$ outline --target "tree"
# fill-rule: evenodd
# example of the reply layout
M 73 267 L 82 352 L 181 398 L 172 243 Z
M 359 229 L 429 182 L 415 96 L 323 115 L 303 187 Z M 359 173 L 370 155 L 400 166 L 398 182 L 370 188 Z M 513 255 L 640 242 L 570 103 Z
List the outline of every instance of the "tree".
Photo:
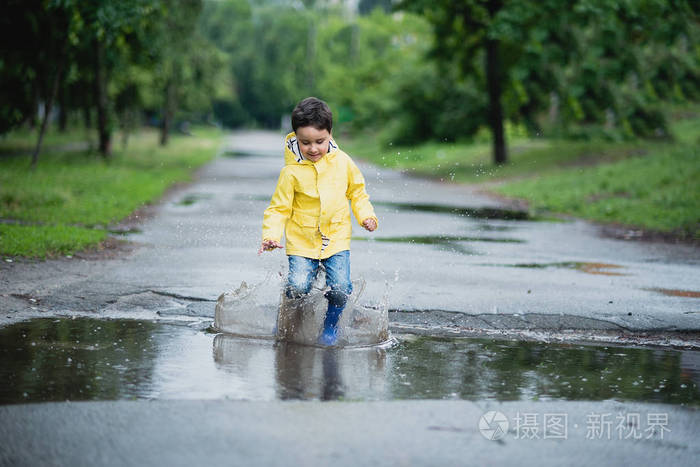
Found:
M 157 81 L 162 95 L 161 128 L 160 145 L 167 145 L 173 121 L 188 73 L 194 58 L 205 50 L 192 43 L 192 38 L 202 6 L 201 0 L 164 0 L 163 7 L 163 19 L 159 25 L 157 37 L 158 45 Z
M 440 61 L 457 64 L 463 76 L 472 75 L 483 75 L 482 85 L 486 90 L 489 98 L 488 115 L 488 123 L 492 133 L 494 162 L 503 165 L 507 160 L 503 121 L 504 115 L 501 101 L 503 85 L 507 74 L 507 66 L 504 62 L 501 50 L 501 38 L 494 33 L 497 16 L 503 8 L 503 0 L 441 0 L 437 1 L 417 0 L 404 0 L 398 5 L 402 8 L 423 14 L 433 26 L 436 42 L 432 55 Z M 482 56 L 482 65 L 483 73 L 478 73 L 475 57 Z
M 136 56 L 147 51 L 147 41 L 152 39 L 151 29 L 161 18 L 160 0 L 122 0 L 118 2 L 107 0 L 97 0 L 90 2 L 82 2 L 74 0 L 76 12 L 82 20 L 83 27 L 80 31 L 83 45 L 92 49 L 92 63 L 94 83 L 95 103 L 97 114 L 98 148 L 104 159 L 111 155 L 111 140 L 113 125 L 113 103 L 109 93 L 109 81 L 116 72 Z
M 28 2 L 11 1 L 7 5 L 3 21 L 12 24 L 1 24 L 3 60 L 0 64 L 0 83 L 3 105 L 0 111 L 0 132 L 4 132 L 26 121 L 33 121 L 35 111 L 41 101 L 43 109 L 39 133 L 31 162 L 32 167 L 36 167 L 41 149 L 43 139 L 67 62 L 70 29 L 72 19 L 67 10 L 54 2 L 35 0 Z
M 435 44 L 431 55 L 444 68 L 458 68 L 461 79 L 473 79 L 489 99 L 488 124 L 493 134 L 494 160 L 497 164 L 507 161 L 502 120 L 524 121 L 531 130 L 539 130 L 538 116 L 549 108 L 563 129 L 575 124 L 587 125 L 603 123 L 607 129 L 625 137 L 665 135 L 665 119 L 660 107 L 661 97 L 683 99 L 697 95 L 699 62 L 688 49 L 688 44 L 698 43 L 698 7 L 685 0 L 668 1 L 586 0 L 569 1 L 559 0 L 403 0 L 398 4 L 401 8 L 422 14 L 433 26 Z

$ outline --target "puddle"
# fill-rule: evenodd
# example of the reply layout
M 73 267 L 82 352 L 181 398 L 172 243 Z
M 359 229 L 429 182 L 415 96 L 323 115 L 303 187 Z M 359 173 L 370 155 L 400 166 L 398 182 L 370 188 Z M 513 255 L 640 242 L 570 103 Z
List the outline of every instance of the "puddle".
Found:
M 457 236 L 445 235 L 433 236 L 427 235 L 429 236 L 408 236 L 386 237 L 353 237 L 353 240 L 371 240 L 382 242 L 406 243 L 429 244 L 441 244 L 457 242 L 484 242 L 507 243 L 525 243 L 523 240 L 503 238 L 481 237 Z
M 112 228 L 108 229 L 108 232 L 115 235 L 123 235 L 125 236 L 133 234 L 139 234 L 144 232 L 141 228 L 130 226 L 132 227 L 118 228 Z
M 430 204 L 408 203 L 372 201 L 374 205 L 394 208 L 403 210 L 438 213 L 442 213 L 474 218 L 485 219 L 515 220 L 528 221 L 540 220 L 539 218 L 532 216 L 526 211 L 504 209 L 498 208 L 472 208 Z
M 516 230 L 514 229 L 516 228 L 510 225 L 497 225 L 486 223 L 482 223 L 484 224 L 479 225 L 479 230 L 486 231 L 503 232 L 512 231 Z
M 700 406 L 700 351 L 511 341 L 492 339 L 441 338 L 406 335 L 396 336 L 398 343 L 389 348 L 328 349 L 209 333 L 180 324 L 137 320 L 55 319 L 41 318 L 0 328 L 0 404 L 47 401 L 139 399 L 226 399 L 265 400 L 298 399 L 385 400 L 404 399 L 531 400 L 616 400 L 655 402 Z
M 181 198 L 178 202 L 174 203 L 179 206 L 189 206 L 199 201 L 204 200 L 211 199 L 213 195 L 209 194 L 204 194 L 193 193 L 185 195 L 182 199 Z
M 613 270 L 619 269 L 623 269 L 623 266 L 613 264 L 601 263 L 580 262 L 575 264 L 574 268 L 583 272 L 590 274 L 600 275 L 615 276 L 623 276 L 627 274 L 616 272 Z
M 236 150 L 228 150 L 224 152 L 223 151 L 223 155 L 227 157 L 239 158 L 242 157 L 253 157 L 255 154 L 248 152 Z
M 241 200 L 246 201 L 263 201 L 269 203 L 272 195 L 263 195 L 245 194 L 247 195 L 236 194 L 231 197 L 231 199 L 239 201 Z
M 385 242 L 433 245 L 439 247 L 443 250 L 470 255 L 477 253 L 473 250 L 459 243 L 461 242 L 483 242 L 506 243 L 524 243 L 523 240 L 516 239 L 485 237 L 456 236 L 446 235 L 441 235 L 429 236 L 408 236 L 386 237 L 352 237 L 352 240 Z
M 251 149 L 249 150 L 240 150 L 230 149 L 223 152 L 222 155 L 226 157 L 237 158 L 263 157 L 279 157 L 279 154 L 275 152 L 263 151 Z
M 615 272 L 615 270 L 624 269 L 624 267 L 619 265 L 604 263 L 588 262 L 558 262 L 554 263 L 527 263 L 505 264 L 482 264 L 482 266 L 492 266 L 511 267 L 524 268 L 543 269 L 552 267 L 557 268 L 573 269 L 590 274 L 598 275 L 617 276 L 625 276 L 625 273 Z
M 668 296 L 682 297 L 691 298 L 700 298 L 700 292 L 696 291 L 683 290 L 675 289 L 653 288 L 645 289 L 646 290 L 661 293 Z

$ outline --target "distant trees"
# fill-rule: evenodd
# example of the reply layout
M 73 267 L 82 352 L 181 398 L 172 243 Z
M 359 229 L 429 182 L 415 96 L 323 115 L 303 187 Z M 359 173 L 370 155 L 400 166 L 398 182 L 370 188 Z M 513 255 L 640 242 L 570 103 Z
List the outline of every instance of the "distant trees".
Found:
M 359 16 L 348 16 L 344 10 L 325 1 L 299 3 L 262 0 L 253 5 L 245 0 L 206 1 L 200 29 L 228 58 L 232 92 L 217 102 L 214 109 L 219 120 L 235 125 L 255 123 L 274 128 L 299 98 L 315 93 L 330 102 L 342 127 L 377 130 L 384 141 L 407 145 L 428 139 L 453 140 L 472 137 L 483 127 L 491 129 L 495 164 L 507 161 L 506 124 L 516 125 L 529 133 L 581 137 L 601 136 L 608 138 L 663 137 L 667 133 L 663 106 L 669 102 L 698 101 L 700 92 L 698 7 L 688 0 L 631 2 L 624 0 L 405 0 L 398 2 L 399 13 L 390 13 L 390 2 L 375 0 L 359 2 Z
M 665 119 L 660 105 L 666 100 L 697 100 L 700 87 L 698 3 L 687 0 L 649 0 L 634 2 L 617 0 L 401 0 L 400 8 L 421 14 L 433 25 L 435 41 L 431 54 L 443 68 L 450 67 L 459 71 L 455 79 L 472 81 L 489 97 L 488 111 L 481 116 L 491 129 L 494 143 L 494 163 L 506 162 L 503 120 L 523 121 L 533 133 L 543 130 L 541 120 L 547 110 L 554 128 L 569 129 L 577 124 L 602 124 L 606 131 L 622 136 L 666 136 Z
M 212 107 L 209 99 L 211 82 L 221 61 L 214 47 L 197 34 L 196 27 L 202 4 L 201 0 L 96 0 L 88 2 L 77 0 L 7 0 L 1 20 L 3 60 L 0 64 L 0 94 L 3 104 L 0 110 L 0 134 L 23 124 L 34 125 L 38 108 L 43 108 L 37 146 L 33 156 L 33 165 L 37 162 L 43 136 L 50 115 L 57 101 L 59 109 L 59 128 L 64 129 L 70 114 L 82 113 L 85 125 L 96 127 L 99 152 L 107 159 L 111 153 L 113 131 L 118 124 L 126 133 L 136 125 L 145 111 L 160 115 L 163 129 L 161 140 L 165 145 L 173 116 L 178 108 L 207 111 Z
M 108 158 L 115 127 L 126 133 L 146 117 L 160 125 L 162 144 L 166 144 L 177 115 L 200 118 L 210 115 L 227 127 L 254 125 L 275 128 L 299 99 L 314 94 L 330 102 L 340 130 L 373 131 L 386 142 L 410 144 L 429 139 L 448 141 L 472 137 L 485 127 L 491 130 L 495 164 L 507 161 L 506 134 L 514 125 L 532 134 L 609 138 L 666 137 L 665 104 L 700 100 L 700 3 L 687 0 L 400 0 L 361 0 L 356 15 L 332 1 L 235 0 L 6 0 L 0 20 L 2 55 L 0 66 L 0 134 L 22 125 L 40 125 L 35 162 L 51 109 L 57 108 L 59 128 L 80 117 L 86 126 L 96 127 L 100 152 Z

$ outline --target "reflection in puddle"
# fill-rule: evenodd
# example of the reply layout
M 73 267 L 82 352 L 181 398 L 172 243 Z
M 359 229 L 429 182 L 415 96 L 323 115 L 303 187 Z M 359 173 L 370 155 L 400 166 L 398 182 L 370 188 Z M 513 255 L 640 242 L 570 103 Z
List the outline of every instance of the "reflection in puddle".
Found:
M 139 228 L 135 227 L 131 226 L 133 227 L 121 228 L 112 228 L 108 229 L 109 234 L 119 235 L 123 235 L 138 234 L 143 232 L 143 230 Z
M 358 349 L 324 348 L 281 342 L 266 346 L 264 350 L 266 359 L 256 359 L 256 364 L 252 369 L 248 362 L 250 355 L 250 343 L 245 339 L 219 333 L 214 339 L 214 358 L 218 368 L 228 373 L 237 380 L 245 380 L 250 372 L 260 371 L 271 376 L 263 385 L 273 389 L 277 399 L 315 399 L 322 400 L 345 399 L 386 399 L 386 349 L 379 347 Z
M 524 243 L 524 240 L 503 238 L 485 237 L 454 236 L 448 235 L 437 235 L 435 236 L 411 236 L 389 237 L 379 237 L 373 238 L 374 241 L 387 242 L 409 243 L 428 244 L 441 244 L 455 242 L 484 242 L 507 243 Z M 352 239 L 363 240 L 367 240 L 370 238 L 364 237 L 355 237 Z
M 186 195 L 179 201 L 174 204 L 182 206 L 189 206 L 201 200 L 212 199 L 212 194 L 191 193 Z
M 700 298 L 700 292 L 696 291 L 673 289 L 655 288 L 651 288 L 647 290 L 661 293 L 668 296 L 684 297 L 689 298 Z
M 522 268 L 543 269 L 552 267 L 557 268 L 573 269 L 590 274 L 598 275 L 617 276 L 623 276 L 627 274 L 613 271 L 610 270 L 621 269 L 625 268 L 622 266 L 613 264 L 592 262 L 556 262 L 554 263 L 528 263 L 506 264 L 482 264 L 482 266 L 490 266 L 513 267 Z
M 463 217 L 468 217 L 484 219 L 517 220 L 539 220 L 533 217 L 526 211 L 481 207 L 479 208 L 459 207 L 443 205 L 390 202 L 377 201 L 373 201 L 374 206 L 384 206 L 403 210 L 424 212 L 441 213 L 457 215 Z
M 524 241 L 517 239 L 486 237 L 453 236 L 449 235 L 437 235 L 435 236 L 412 236 L 390 237 L 352 237 L 353 240 L 370 240 L 379 242 L 402 243 L 416 244 L 433 245 L 445 250 L 453 252 L 471 255 L 477 254 L 474 251 L 459 243 L 462 242 L 484 242 L 507 243 L 524 243 Z
M 36 319 L 0 329 L 0 358 L 3 383 L 0 387 L 0 403 L 35 401 L 112 399 L 128 398 L 143 393 L 143 388 L 149 385 L 157 350 L 155 339 L 163 329 L 147 321 L 106 321 L 87 319 Z M 142 390 L 133 392 L 137 386 Z
M 403 335 L 392 348 L 328 349 L 219 334 L 208 334 L 186 326 L 133 320 L 36 319 L 0 329 L 0 404 L 44 401 L 138 399 L 235 399 L 258 400 L 298 399 L 388 400 L 399 399 L 538 400 L 618 400 L 700 405 L 700 352 L 665 349 L 635 348 L 462 338 L 440 338 Z
M 256 150 L 242 150 L 230 149 L 223 152 L 222 155 L 227 157 L 236 158 L 262 157 L 279 157 L 278 153 Z
M 482 223 L 484 224 L 480 224 L 478 230 L 487 231 L 491 231 L 502 232 L 511 231 L 516 230 L 514 229 L 516 228 L 511 225 L 498 225 L 487 223 Z
M 270 199 L 270 195 L 264 195 L 244 194 L 246 195 L 240 194 L 236 194 L 231 197 L 233 200 L 256 201 L 266 202 L 269 203 Z
M 255 155 L 251 152 L 248 152 L 236 150 L 228 150 L 224 152 L 223 151 L 223 155 L 229 157 L 251 157 Z

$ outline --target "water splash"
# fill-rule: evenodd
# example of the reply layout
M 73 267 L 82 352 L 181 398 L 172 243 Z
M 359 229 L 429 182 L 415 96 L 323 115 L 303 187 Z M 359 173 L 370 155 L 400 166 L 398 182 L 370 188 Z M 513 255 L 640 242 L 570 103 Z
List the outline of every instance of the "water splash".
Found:
M 214 328 L 219 331 L 248 337 L 271 338 L 275 335 L 276 309 L 268 303 L 266 304 L 262 292 L 261 294 L 262 285 L 270 283 L 271 274 L 261 283 L 251 287 L 244 280 L 236 290 L 222 293 L 218 298 L 215 310 Z
M 283 281 L 274 281 L 272 273 L 261 283 L 251 286 L 244 282 L 234 291 L 223 293 L 218 299 L 215 312 L 214 328 L 218 331 L 241 336 L 259 338 L 274 338 L 284 341 L 307 345 L 316 345 L 326 313 L 328 302 L 324 295 L 329 289 L 323 286 L 326 278 L 321 270 L 309 294 L 299 298 L 289 298 L 283 292 Z M 359 300 L 364 291 L 366 283 L 362 278 L 353 281 L 353 292 L 349 297 L 345 308 L 338 323 L 338 346 L 365 346 L 381 344 L 389 340 L 388 323 L 388 290 L 380 303 L 368 305 L 360 304 Z M 280 297 L 277 305 L 265 299 L 271 290 L 278 291 Z

